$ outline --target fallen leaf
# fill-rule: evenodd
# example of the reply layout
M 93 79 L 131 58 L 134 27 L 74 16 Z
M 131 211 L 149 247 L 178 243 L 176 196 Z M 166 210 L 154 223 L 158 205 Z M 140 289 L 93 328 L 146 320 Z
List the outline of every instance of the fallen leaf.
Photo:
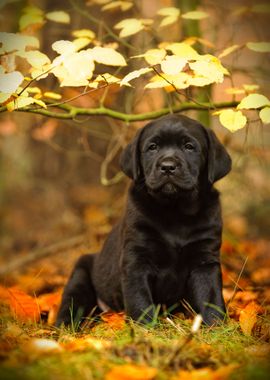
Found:
M 151 380 L 156 376 L 157 372 L 156 368 L 149 367 L 130 364 L 126 364 L 122 365 L 118 365 L 114 367 L 106 374 L 105 379 L 106 380 Z
M 84 351 L 88 349 L 94 349 L 99 351 L 110 347 L 111 343 L 107 341 L 98 339 L 92 337 L 86 336 L 86 337 L 74 339 L 71 340 L 66 343 L 62 343 L 61 345 L 65 350 L 73 352 L 79 352 Z
M 258 314 L 261 310 L 261 308 L 256 302 L 252 301 L 240 312 L 239 321 L 242 332 L 246 335 L 251 335 L 256 322 L 257 322 L 257 318 Z
M 180 370 L 178 375 L 172 378 L 172 380 L 225 380 L 230 377 L 230 376 L 232 372 L 236 367 L 235 365 L 229 365 L 227 366 L 223 366 L 216 370 L 214 370 L 210 368 L 203 368 L 195 370 L 189 371 L 184 370 Z
M 118 313 L 112 312 L 106 312 L 101 315 L 101 319 L 105 322 L 114 330 L 119 330 L 124 328 L 125 324 L 125 314 L 122 312 Z
M 27 294 L 18 288 L 14 287 L 10 287 L 12 288 L 8 288 L 9 298 L 9 305 L 11 310 L 14 314 L 16 318 L 24 322 L 29 321 L 33 322 L 37 322 L 40 318 L 40 312 L 38 304 L 36 299 Z

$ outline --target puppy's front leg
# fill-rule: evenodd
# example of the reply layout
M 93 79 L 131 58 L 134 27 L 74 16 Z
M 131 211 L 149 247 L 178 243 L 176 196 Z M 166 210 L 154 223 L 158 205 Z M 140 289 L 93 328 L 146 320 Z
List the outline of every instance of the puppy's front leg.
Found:
M 222 281 L 220 265 L 219 263 L 214 263 L 208 264 L 201 265 L 192 270 L 189 277 L 187 286 L 189 295 L 187 300 L 195 311 L 202 315 L 204 323 L 211 325 L 225 318 L 225 306 L 222 294 Z
M 124 303 L 125 310 L 128 316 L 135 320 L 144 324 L 148 324 L 153 322 L 155 309 L 153 302 L 150 284 L 150 271 L 140 263 L 135 263 L 133 259 L 126 262 L 123 267 L 121 280 Z

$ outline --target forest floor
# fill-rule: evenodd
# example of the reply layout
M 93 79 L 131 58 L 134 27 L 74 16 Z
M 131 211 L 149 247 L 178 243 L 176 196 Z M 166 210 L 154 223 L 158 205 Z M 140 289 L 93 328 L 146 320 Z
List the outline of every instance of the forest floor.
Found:
M 58 329 L 53 327 L 64 284 L 76 259 L 85 252 L 97 251 L 114 221 L 105 217 L 102 208 L 94 206 L 84 210 L 85 221 L 91 220 L 91 237 L 86 233 L 44 249 L 31 252 L 29 248 L 16 255 L 16 259 L 3 259 L 1 263 L 0 310 L 1 335 L 0 340 L 0 379 L 5 380 L 71 380 L 75 379 L 86 380 L 98 379 L 113 380 L 162 380 L 168 379 L 177 380 L 270 379 L 270 248 L 269 240 L 263 239 L 248 240 L 225 232 L 222 249 L 222 262 L 224 286 L 224 295 L 228 312 L 227 320 L 218 327 L 210 327 L 200 326 L 195 333 L 192 329 L 195 316 L 191 311 L 188 318 L 181 314 L 173 315 L 162 313 L 155 327 L 143 327 L 127 319 L 123 313 L 103 313 L 97 320 L 89 317 L 80 331 L 76 331 L 74 326 L 69 330 L 64 328 Z

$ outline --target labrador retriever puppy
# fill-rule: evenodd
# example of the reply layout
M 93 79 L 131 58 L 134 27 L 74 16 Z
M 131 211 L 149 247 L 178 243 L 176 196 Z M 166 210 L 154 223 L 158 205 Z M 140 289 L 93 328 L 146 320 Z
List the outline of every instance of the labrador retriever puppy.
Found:
M 145 324 L 153 322 L 157 304 L 168 310 L 177 309 L 183 300 L 189 304 L 194 311 L 201 314 L 205 324 L 211 325 L 224 318 L 225 308 L 222 293 L 222 281 L 220 263 L 220 254 L 222 223 L 219 194 L 212 185 L 227 174 L 231 168 L 231 159 L 223 146 L 212 131 L 204 127 L 197 121 L 185 116 L 172 114 L 149 123 L 141 129 L 123 151 L 120 161 L 123 172 L 132 179 L 125 212 L 122 218 L 109 235 L 100 253 L 87 255 L 80 258 L 65 288 L 57 320 L 57 326 L 71 324 L 73 319 L 82 320 L 93 310 L 100 301 L 111 309 L 117 311 L 124 310 L 129 317 Z

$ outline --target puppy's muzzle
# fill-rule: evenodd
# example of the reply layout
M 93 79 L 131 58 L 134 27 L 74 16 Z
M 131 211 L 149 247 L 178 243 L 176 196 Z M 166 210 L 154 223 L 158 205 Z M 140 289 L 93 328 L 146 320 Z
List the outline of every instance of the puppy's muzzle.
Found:
M 161 174 L 163 176 L 171 176 L 175 175 L 177 170 L 179 166 L 179 162 L 175 159 L 171 157 L 167 157 L 160 160 L 158 161 L 157 165 L 157 169 L 160 175 Z

